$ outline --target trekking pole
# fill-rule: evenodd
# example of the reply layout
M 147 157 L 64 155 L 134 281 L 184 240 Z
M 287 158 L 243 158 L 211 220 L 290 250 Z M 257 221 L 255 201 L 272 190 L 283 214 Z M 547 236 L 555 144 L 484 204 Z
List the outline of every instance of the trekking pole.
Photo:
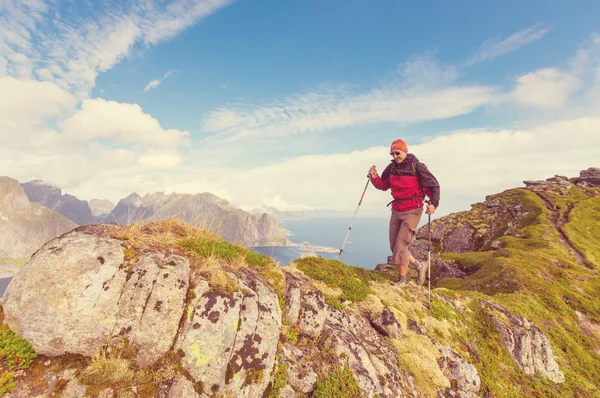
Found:
M 432 308 L 431 307 L 430 292 L 431 270 L 431 214 L 428 214 L 428 309 Z
M 365 194 L 366 190 L 368 187 L 370 181 L 371 175 L 367 173 L 367 181 L 364 189 L 357 207 L 356 209 L 351 223 L 346 236 L 343 243 L 339 253 L 338 257 L 341 255 L 347 239 L 352 228 L 352 226 L 358 210 L 361 204 Z

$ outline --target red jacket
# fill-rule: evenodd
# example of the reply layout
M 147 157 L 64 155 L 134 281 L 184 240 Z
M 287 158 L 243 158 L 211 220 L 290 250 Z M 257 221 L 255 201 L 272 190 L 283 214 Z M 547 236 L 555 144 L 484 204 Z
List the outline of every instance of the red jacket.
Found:
M 392 206 L 393 210 L 404 212 L 423 206 L 424 197 L 426 196 L 430 199 L 429 202 L 437 208 L 439 204 L 440 194 L 440 187 L 438 181 L 427 168 L 427 166 L 419 161 L 413 154 L 408 154 L 404 161 L 399 164 L 393 161 L 388 165 L 381 175 L 371 178 L 371 182 L 375 188 L 385 191 L 391 188 L 391 192 L 394 199 Z

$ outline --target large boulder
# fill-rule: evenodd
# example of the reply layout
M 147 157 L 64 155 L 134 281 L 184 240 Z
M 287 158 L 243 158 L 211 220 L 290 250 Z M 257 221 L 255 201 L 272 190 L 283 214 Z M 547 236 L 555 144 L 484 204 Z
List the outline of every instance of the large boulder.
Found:
M 126 339 L 138 349 L 138 360 L 141 365 L 149 365 L 162 356 L 170 348 L 175 337 L 184 308 L 188 281 L 189 265 L 187 259 L 174 255 L 168 256 L 161 253 L 148 253 L 127 267 L 123 267 L 125 254 L 120 240 L 95 234 L 93 228 L 69 233 L 44 245 L 32 259 L 10 283 L 4 296 L 5 322 L 11 329 L 31 343 L 36 352 L 51 356 L 62 355 L 68 353 L 91 357 L 114 339 Z M 103 232 L 112 226 L 104 226 Z

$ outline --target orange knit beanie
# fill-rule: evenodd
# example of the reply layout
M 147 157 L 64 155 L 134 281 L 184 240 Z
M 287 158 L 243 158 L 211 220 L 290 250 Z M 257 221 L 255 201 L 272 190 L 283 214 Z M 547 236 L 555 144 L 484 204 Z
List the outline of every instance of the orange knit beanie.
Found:
M 398 140 L 393 141 L 390 148 L 390 151 L 397 150 L 401 150 L 406 153 L 408 153 L 407 145 L 405 141 L 401 139 L 396 139 Z

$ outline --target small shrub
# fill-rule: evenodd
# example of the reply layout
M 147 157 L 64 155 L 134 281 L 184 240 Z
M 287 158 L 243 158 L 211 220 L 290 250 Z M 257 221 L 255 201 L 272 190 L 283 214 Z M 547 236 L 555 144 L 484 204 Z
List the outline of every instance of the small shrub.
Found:
M 13 391 L 15 387 L 14 382 L 14 371 L 26 369 L 30 367 L 32 362 L 37 356 L 37 354 L 26 340 L 17 335 L 4 324 L 0 325 L 0 395 Z M 3 313 L 0 308 L 0 320 L 3 321 Z
M 292 326 L 287 329 L 284 334 L 285 334 L 286 339 L 291 343 L 296 343 L 298 339 L 298 335 L 299 331 L 297 326 Z
M 29 367 L 37 355 L 28 342 L 11 331 L 5 324 L 0 327 L 0 361 L 11 369 L 25 369 Z
M 332 372 L 321 378 L 313 394 L 317 398 L 346 398 L 350 397 L 357 398 L 362 398 L 367 395 L 361 390 L 353 373 L 346 362 L 343 368 L 340 365 L 336 366 Z
M 1 375 L 0 376 L 0 395 L 13 391 L 15 387 L 14 382 L 14 377 L 13 372 L 6 371 Z

